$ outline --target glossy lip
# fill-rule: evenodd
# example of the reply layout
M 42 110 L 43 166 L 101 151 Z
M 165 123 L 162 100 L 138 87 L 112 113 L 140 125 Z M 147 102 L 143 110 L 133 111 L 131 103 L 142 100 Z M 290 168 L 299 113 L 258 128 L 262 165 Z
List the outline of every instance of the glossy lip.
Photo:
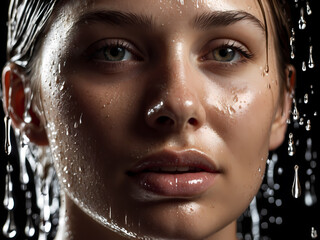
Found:
M 138 187 L 149 195 L 151 193 L 155 195 L 169 197 L 191 197 L 196 196 L 204 192 L 211 187 L 216 176 L 221 173 L 212 159 L 211 159 L 205 154 L 199 151 L 193 149 L 191 150 L 186 150 L 177 152 L 165 150 L 146 157 L 141 160 L 130 169 L 127 173 Z M 197 170 L 183 171 L 182 172 L 176 171 L 161 171 L 160 168 L 167 168 L 170 167 L 188 167 Z

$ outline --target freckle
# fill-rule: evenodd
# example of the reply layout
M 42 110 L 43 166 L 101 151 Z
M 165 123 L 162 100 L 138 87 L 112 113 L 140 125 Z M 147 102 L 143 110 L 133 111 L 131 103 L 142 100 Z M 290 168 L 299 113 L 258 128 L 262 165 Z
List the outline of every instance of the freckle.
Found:
M 239 109 L 242 109 L 242 107 L 243 106 L 239 105 Z

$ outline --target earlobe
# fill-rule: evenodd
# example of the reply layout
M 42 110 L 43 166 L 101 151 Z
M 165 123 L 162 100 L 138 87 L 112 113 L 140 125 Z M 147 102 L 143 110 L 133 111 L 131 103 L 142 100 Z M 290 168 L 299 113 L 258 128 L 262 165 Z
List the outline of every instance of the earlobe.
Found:
M 39 118 L 33 111 L 32 106 L 28 110 L 28 114 L 31 118 L 31 121 L 26 121 L 24 116 L 25 116 L 26 107 L 25 94 L 25 83 L 26 79 L 24 71 L 14 64 L 10 63 L 11 64 L 6 65 L 2 73 L 3 99 L 3 106 L 6 114 L 11 118 L 12 122 L 14 128 L 18 129 L 21 133 L 26 135 L 30 141 L 38 145 L 47 145 L 48 141 L 44 127 Z
M 273 150 L 280 146 L 285 138 L 285 135 L 287 127 L 287 120 L 290 116 L 293 98 L 295 83 L 296 76 L 296 72 L 295 68 L 291 65 L 287 65 L 285 72 L 286 73 L 285 86 L 280 94 L 280 101 L 278 109 L 273 123 L 271 129 L 271 133 L 269 143 L 269 150 Z

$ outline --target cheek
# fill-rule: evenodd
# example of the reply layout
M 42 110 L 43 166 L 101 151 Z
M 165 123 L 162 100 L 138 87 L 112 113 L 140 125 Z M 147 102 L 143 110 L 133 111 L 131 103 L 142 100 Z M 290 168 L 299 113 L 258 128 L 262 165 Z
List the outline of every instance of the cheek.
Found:
M 246 83 L 242 80 L 239 88 L 235 83 L 232 87 L 224 87 L 219 89 L 217 86 L 209 88 L 211 90 L 209 96 L 206 100 L 208 104 L 208 116 L 210 127 L 217 133 L 212 138 L 217 141 L 212 141 L 211 148 L 217 147 L 217 145 L 221 146 L 223 153 L 221 157 L 226 165 L 226 182 L 233 184 L 235 193 L 238 192 L 240 197 L 244 193 L 251 198 L 256 194 L 262 180 L 268 155 L 270 132 L 273 121 L 276 108 L 278 89 L 277 84 L 267 77 L 263 78 L 253 79 L 243 77 L 242 79 L 249 79 Z M 255 76 L 262 76 L 258 74 Z

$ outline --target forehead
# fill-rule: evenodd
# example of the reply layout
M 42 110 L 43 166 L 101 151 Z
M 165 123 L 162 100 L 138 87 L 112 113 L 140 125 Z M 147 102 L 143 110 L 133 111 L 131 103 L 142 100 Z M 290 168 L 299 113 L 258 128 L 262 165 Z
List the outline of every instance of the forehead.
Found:
M 105 0 L 85 0 L 83 1 L 71 0 L 69 1 L 64 1 L 62 10 L 67 14 L 72 14 L 75 20 L 76 19 L 83 14 L 89 11 L 106 10 L 137 13 L 151 16 L 156 21 L 161 21 L 162 25 L 193 18 L 194 16 L 203 12 L 228 11 L 241 11 L 246 12 L 256 17 L 259 21 L 263 23 L 263 17 L 261 9 L 257 0 L 178 0 Z

